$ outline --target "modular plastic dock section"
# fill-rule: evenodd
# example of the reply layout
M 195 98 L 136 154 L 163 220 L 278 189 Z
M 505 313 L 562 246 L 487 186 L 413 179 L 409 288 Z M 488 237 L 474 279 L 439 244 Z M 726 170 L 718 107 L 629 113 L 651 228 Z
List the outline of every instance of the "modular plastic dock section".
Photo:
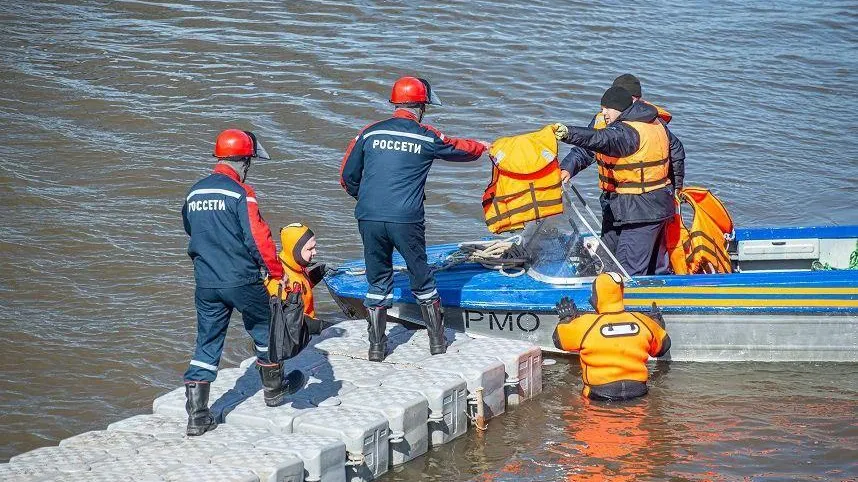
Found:
M 236 482 L 362 482 L 380 477 L 394 466 L 403 464 L 464 434 L 480 410 L 486 421 L 503 413 L 507 409 L 539 394 L 542 389 L 541 351 L 533 344 L 503 340 L 477 339 L 447 329 L 448 353 L 430 357 L 426 333 L 391 324 L 388 328 L 388 355 L 382 364 L 367 361 L 366 322 L 352 319 L 326 329 L 299 355 L 285 362 L 284 370 L 300 369 L 308 375 L 307 385 L 275 408 L 265 406 L 260 379 L 252 358 L 242 362 L 239 368 L 221 369 L 210 390 L 210 406 L 220 425 L 200 437 L 187 437 L 184 387 L 170 391 L 152 402 L 153 414 L 139 415 L 110 424 L 106 430 L 88 432 L 61 441 L 58 447 L 44 447 L 13 457 L 8 464 L 0 464 L 0 481 L 177 481 L 198 480 Z

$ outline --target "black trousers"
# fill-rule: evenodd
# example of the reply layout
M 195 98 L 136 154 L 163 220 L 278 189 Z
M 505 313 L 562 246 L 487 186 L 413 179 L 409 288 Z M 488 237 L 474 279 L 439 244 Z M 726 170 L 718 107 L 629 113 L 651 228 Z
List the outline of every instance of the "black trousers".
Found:
M 666 225 L 668 220 L 663 221 L 625 224 L 616 226 L 610 207 L 602 203 L 603 214 L 601 238 L 606 247 L 614 253 L 621 266 L 632 276 L 639 275 L 653 275 L 670 274 L 670 264 L 666 244 Z

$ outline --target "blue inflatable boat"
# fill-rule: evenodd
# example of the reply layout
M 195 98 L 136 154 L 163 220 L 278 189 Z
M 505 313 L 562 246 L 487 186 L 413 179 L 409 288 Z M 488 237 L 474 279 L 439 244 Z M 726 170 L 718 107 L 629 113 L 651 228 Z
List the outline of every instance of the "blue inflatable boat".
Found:
M 763 228 L 737 230 L 729 247 L 734 273 L 725 274 L 666 275 L 633 277 L 627 284 L 625 301 L 629 309 L 647 311 L 654 301 L 662 309 L 673 343 L 668 358 L 687 361 L 858 361 L 858 226 Z M 563 295 L 573 298 L 580 309 L 590 310 L 590 287 L 596 273 L 609 268 L 593 251 L 593 259 L 584 260 L 580 248 L 584 237 L 572 221 L 558 216 L 563 222 L 540 225 L 536 234 L 517 238 L 533 257 L 522 269 L 500 270 L 470 262 L 454 262 L 462 251 L 459 244 L 436 245 L 428 249 L 429 262 L 437 266 L 436 278 L 448 327 L 474 335 L 526 340 L 553 351 L 552 334 L 558 320 L 554 305 Z M 348 317 L 364 317 L 362 302 L 367 289 L 362 260 L 347 263 L 325 280 L 330 293 Z M 401 258 L 395 253 L 394 305 L 389 315 L 408 322 L 423 323 Z

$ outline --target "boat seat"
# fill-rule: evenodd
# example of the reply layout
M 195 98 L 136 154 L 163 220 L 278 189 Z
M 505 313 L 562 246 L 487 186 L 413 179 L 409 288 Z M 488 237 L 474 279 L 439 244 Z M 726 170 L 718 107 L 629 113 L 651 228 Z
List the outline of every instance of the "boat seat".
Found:
M 737 259 L 740 261 L 753 260 L 777 260 L 800 259 L 819 259 L 819 238 L 807 238 L 802 239 L 760 240 L 753 240 L 739 241 L 737 251 Z
M 775 270 L 810 270 L 813 262 L 820 258 L 820 240 L 816 238 L 804 238 L 799 239 L 746 240 L 738 242 L 736 253 L 732 257 L 737 263 L 737 270 L 742 271 Z

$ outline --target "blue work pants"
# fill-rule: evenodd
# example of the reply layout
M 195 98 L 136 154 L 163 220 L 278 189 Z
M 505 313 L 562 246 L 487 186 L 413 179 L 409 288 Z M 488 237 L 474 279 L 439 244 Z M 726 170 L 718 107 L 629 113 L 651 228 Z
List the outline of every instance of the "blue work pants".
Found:
M 270 309 L 268 303 L 268 294 L 261 281 L 248 285 L 226 288 L 195 288 L 195 302 L 197 313 L 197 333 L 195 353 L 184 376 L 185 381 L 200 381 L 211 382 L 215 380 L 231 315 L 234 309 L 242 314 L 245 328 L 253 340 L 257 357 L 260 362 L 268 363 L 268 355 Z
M 393 273 L 392 256 L 394 248 L 404 257 L 409 273 L 411 290 L 420 303 L 430 303 L 439 298 L 434 277 L 428 265 L 425 244 L 425 232 L 424 223 L 398 223 L 375 221 L 359 221 L 359 230 L 363 241 L 367 280 L 369 287 L 363 304 L 370 308 L 382 307 L 387 308 L 392 306 Z

